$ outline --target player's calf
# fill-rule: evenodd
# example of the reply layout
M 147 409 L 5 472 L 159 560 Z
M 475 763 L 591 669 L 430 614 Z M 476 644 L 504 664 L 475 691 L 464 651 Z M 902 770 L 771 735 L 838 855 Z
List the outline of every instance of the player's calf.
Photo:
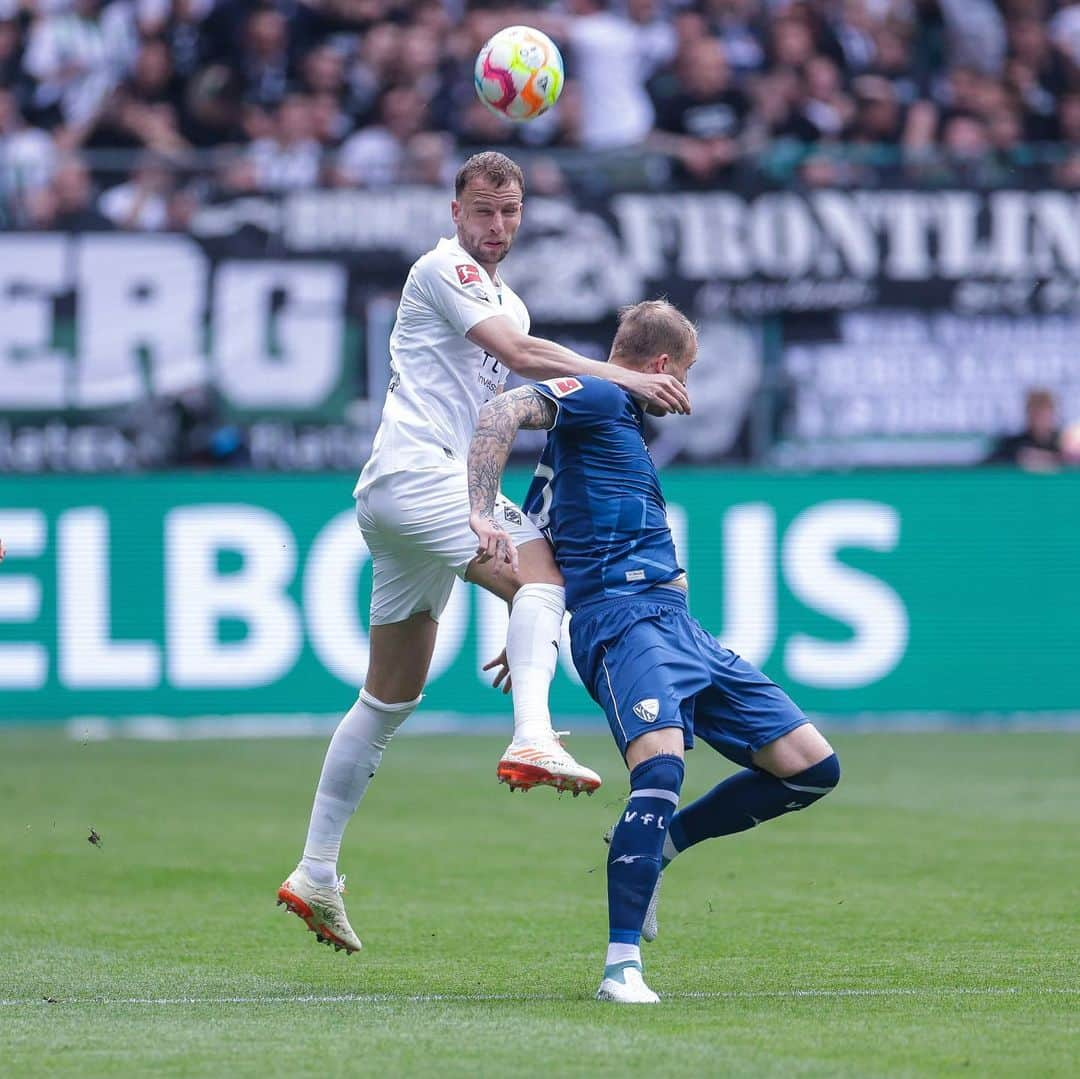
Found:
M 755 767 L 735 774 L 683 809 L 672 819 L 663 853 L 665 866 L 680 852 L 706 839 L 737 833 L 789 813 L 805 809 L 835 789 L 840 779 L 839 759 L 830 749 L 829 755 L 798 772 L 781 777 Z
M 682 757 L 672 754 L 659 754 L 637 764 L 630 773 L 631 791 L 627 804 L 612 834 L 607 863 L 609 914 L 609 938 L 602 989 L 624 975 L 628 965 L 641 971 L 640 941 L 644 920 L 660 874 L 662 851 L 669 821 L 677 808 L 684 774 Z

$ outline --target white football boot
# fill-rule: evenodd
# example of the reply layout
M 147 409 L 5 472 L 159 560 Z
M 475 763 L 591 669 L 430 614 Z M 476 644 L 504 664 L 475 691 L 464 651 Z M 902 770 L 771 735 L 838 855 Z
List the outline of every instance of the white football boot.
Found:
M 332 885 L 321 885 L 315 882 L 301 863 L 278 888 L 277 902 L 301 918 L 316 935 L 318 942 L 333 945 L 336 951 L 344 950 L 348 954 L 358 951 L 363 945 L 349 923 L 341 896 L 344 892 L 345 877 L 340 877 Z
M 590 795 L 601 786 L 602 780 L 598 774 L 577 762 L 566 750 L 559 739 L 570 732 L 552 732 L 552 737 L 533 742 L 512 742 L 501 757 L 497 769 L 498 780 L 508 784 L 512 792 L 517 789 L 528 790 L 539 785 L 551 786 L 560 791 L 570 790 L 576 798 L 582 791 Z
M 660 1002 L 660 997 L 645 984 L 641 966 L 633 960 L 609 965 L 605 967 L 603 979 L 596 994 L 596 1000 L 601 1001 L 628 1004 L 654 1004 Z
M 663 877 L 663 871 L 660 872 L 649 902 L 642 927 L 642 940 L 648 943 L 652 943 L 657 939 L 659 930 L 658 925 L 658 906 L 660 889 Z M 604 835 L 604 842 L 610 846 L 613 837 L 614 825 Z

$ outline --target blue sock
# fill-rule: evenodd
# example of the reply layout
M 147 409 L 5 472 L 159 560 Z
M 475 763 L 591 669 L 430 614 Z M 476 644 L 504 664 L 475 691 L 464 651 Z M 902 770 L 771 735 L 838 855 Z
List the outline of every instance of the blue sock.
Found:
M 800 773 L 781 779 L 763 771 L 748 769 L 729 777 L 706 794 L 677 813 L 670 823 L 668 845 L 664 865 L 677 853 L 706 839 L 737 833 L 790 812 L 806 808 L 830 792 L 839 783 L 840 769 L 836 753 Z
M 669 823 L 677 807 L 684 774 L 684 763 L 678 756 L 664 754 L 653 757 L 639 764 L 630 774 L 631 792 L 627 805 L 613 833 L 608 854 L 607 867 L 610 943 L 638 945 L 646 911 L 661 869 L 661 854 Z

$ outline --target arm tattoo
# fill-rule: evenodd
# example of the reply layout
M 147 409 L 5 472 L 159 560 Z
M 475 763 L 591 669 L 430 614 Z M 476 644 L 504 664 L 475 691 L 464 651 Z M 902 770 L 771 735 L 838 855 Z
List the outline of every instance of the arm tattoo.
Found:
M 468 458 L 468 482 L 471 511 L 490 516 L 493 510 L 501 476 L 518 429 L 551 429 L 558 413 L 555 403 L 531 386 L 521 386 L 486 403 L 481 409 L 477 428 L 471 442 Z

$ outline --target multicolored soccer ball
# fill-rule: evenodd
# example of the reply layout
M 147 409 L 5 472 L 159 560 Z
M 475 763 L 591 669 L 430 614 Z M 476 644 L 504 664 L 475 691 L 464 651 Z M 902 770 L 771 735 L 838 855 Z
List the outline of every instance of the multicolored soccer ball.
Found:
M 542 32 L 526 26 L 512 26 L 499 31 L 480 50 L 475 65 L 475 85 L 481 101 L 498 115 L 516 122 L 534 119 L 555 104 L 561 92 L 564 81 L 564 68 L 561 54 L 552 40 Z

